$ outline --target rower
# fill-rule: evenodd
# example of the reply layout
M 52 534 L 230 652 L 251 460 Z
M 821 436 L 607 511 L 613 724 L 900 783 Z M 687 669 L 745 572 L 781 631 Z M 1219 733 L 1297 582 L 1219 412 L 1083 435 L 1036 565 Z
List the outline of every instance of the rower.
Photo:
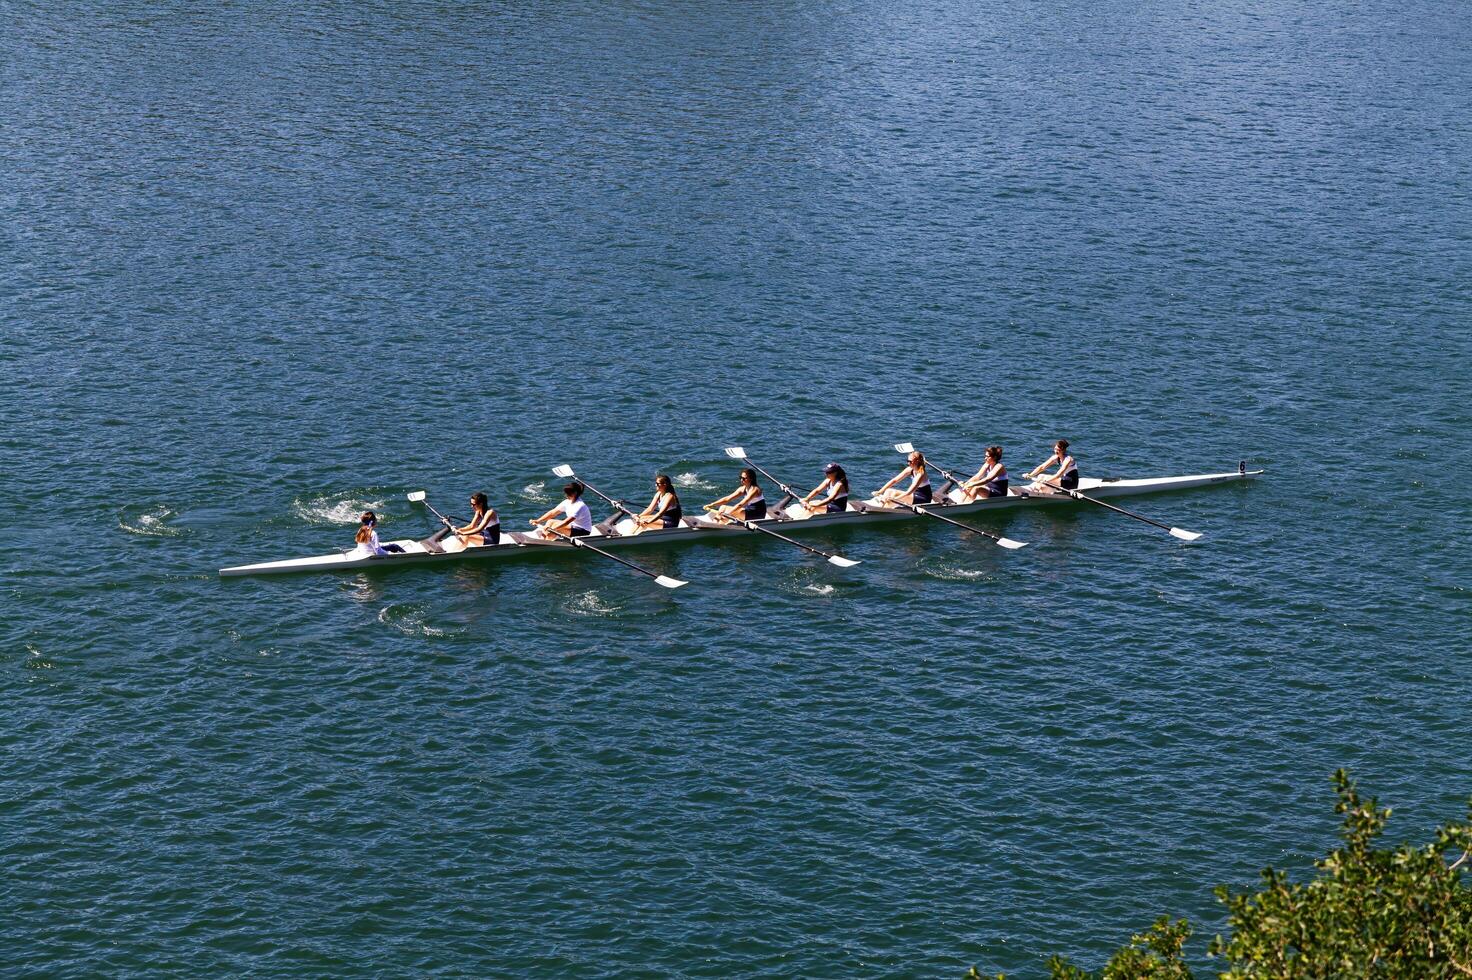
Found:
M 907 458 L 907 466 L 875 492 L 875 496 L 884 504 L 894 505 L 904 503 L 915 505 L 932 503 L 933 493 L 928 474 L 927 462 L 919 451 L 912 451 Z M 893 489 L 906 478 L 910 479 L 910 485 L 903 490 Z
M 558 534 L 579 537 L 592 534 L 592 517 L 590 508 L 582 499 L 583 487 L 580 483 L 572 482 L 564 486 L 563 491 L 566 500 L 539 517 L 532 519 L 530 523 L 538 526 L 543 537 L 555 538 Z
M 740 483 L 737 489 L 731 493 L 703 506 L 706 511 L 713 511 L 712 519 L 721 523 L 730 523 L 733 516 L 748 521 L 763 520 L 767 515 L 767 507 L 762 489 L 757 482 L 755 470 L 744 467 L 740 472 Z
M 1079 483 L 1079 474 L 1075 459 L 1069 452 L 1069 442 L 1065 439 L 1059 439 L 1055 444 L 1052 455 L 1026 475 L 1036 483 L 1030 489 L 1054 492 L 1060 487 L 1065 490 L 1076 490 Z M 1045 475 L 1047 470 L 1055 464 L 1059 468 L 1051 477 Z
M 849 480 L 843 468 L 836 463 L 831 462 L 824 467 L 824 481 L 798 501 L 810 514 L 827 513 L 843 513 L 847 508 L 849 493 Z M 826 496 L 816 499 L 825 492 Z
M 985 450 L 983 465 L 974 477 L 965 481 L 959 489 L 968 501 L 1007 496 L 1009 483 L 1006 469 L 1002 462 L 1002 447 L 994 445 Z
M 456 551 L 471 547 L 493 546 L 499 543 L 500 533 L 500 525 L 498 513 L 489 506 L 487 495 L 483 492 L 475 492 L 468 498 L 474 515 L 469 523 L 461 527 L 451 525 L 450 529 L 457 540 L 459 547 L 448 547 L 446 551 Z
M 682 517 L 682 510 L 679 499 L 668 476 L 664 474 L 658 474 L 655 479 L 655 493 L 648 506 L 634 518 L 637 529 L 635 534 L 654 528 L 668 529 L 679 527 Z
M 358 551 L 365 555 L 380 556 L 392 553 L 404 553 L 404 549 L 396 544 L 382 545 L 379 541 L 376 531 L 377 516 L 373 510 L 367 510 L 360 516 L 360 525 L 355 537 Z

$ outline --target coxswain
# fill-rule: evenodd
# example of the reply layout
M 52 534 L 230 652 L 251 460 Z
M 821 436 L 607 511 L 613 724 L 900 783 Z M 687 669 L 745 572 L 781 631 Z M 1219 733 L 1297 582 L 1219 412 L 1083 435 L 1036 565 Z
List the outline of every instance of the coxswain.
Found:
M 360 524 L 355 536 L 355 541 L 358 551 L 365 555 L 380 556 L 392 553 L 403 553 L 404 549 L 397 544 L 381 545 L 376 532 L 377 517 L 374 511 L 368 509 L 360 517 Z

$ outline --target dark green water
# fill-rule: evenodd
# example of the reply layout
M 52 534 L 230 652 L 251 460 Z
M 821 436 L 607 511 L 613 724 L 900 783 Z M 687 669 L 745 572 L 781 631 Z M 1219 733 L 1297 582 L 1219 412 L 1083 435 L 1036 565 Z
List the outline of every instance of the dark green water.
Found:
M 1472 13 L 1454 4 L 1096 4 L 1073 9 L 994 4 L 682 5 L 39 5 L 0 5 L 0 369 L 0 471 L 7 548 L 0 560 L 0 861 L 0 946 L 16 974 L 946 977 L 972 964 L 1035 976 L 1053 951 L 1094 960 L 1166 910 L 1219 928 L 1211 885 L 1248 885 L 1263 864 L 1302 867 L 1333 840 L 1329 772 L 1345 765 L 1399 810 L 1394 833 L 1410 837 L 1458 811 L 1472 788 L 1467 458 L 1472 417 Z M 694 505 L 729 487 L 731 442 L 799 482 L 836 457 L 869 489 L 895 470 L 897 439 L 968 466 L 995 440 L 1016 468 L 1040 460 L 1056 435 L 1072 438 L 1087 475 L 1149 476 L 1265 466 L 1261 483 L 1141 500 L 1139 509 L 1208 535 L 1193 547 L 1101 511 L 1018 513 L 985 525 L 1033 545 L 1008 554 L 936 524 L 815 536 L 865 563 L 842 573 L 773 542 L 646 551 L 649 565 L 694 583 L 671 595 L 611 565 L 563 559 L 288 580 L 218 580 L 219 566 L 345 548 L 359 507 L 377 506 L 392 537 L 426 528 L 405 490 L 451 505 L 482 488 L 516 524 L 546 508 L 557 462 L 631 496 L 661 467 Z

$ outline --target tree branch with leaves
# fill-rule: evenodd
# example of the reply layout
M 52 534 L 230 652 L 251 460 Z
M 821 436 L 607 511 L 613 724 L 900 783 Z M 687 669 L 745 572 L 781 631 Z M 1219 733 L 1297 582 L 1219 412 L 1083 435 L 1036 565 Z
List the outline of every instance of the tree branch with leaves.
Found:
M 1273 867 L 1263 870 L 1259 889 L 1238 893 L 1219 887 L 1214 894 L 1229 910 L 1229 932 L 1210 941 L 1208 954 L 1223 961 L 1220 980 L 1312 980 L 1336 978 L 1378 978 L 1408 980 L 1472 977 L 1472 891 L 1466 879 L 1472 857 L 1472 801 L 1466 818 L 1438 828 L 1431 843 L 1419 846 L 1376 847 L 1392 811 L 1363 796 L 1343 769 L 1333 775 L 1343 843 L 1315 865 L 1317 874 L 1301 885 Z M 1190 980 L 1193 976 L 1183 952 L 1192 930 L 1186 920 L 1161 917 L 1147 932 L 1136 935 L 1098 971 L 1089 971 L 1056 956 L 1047 964 L 1053 980 Z M 983 978 L 973 966 L 967 980 Z

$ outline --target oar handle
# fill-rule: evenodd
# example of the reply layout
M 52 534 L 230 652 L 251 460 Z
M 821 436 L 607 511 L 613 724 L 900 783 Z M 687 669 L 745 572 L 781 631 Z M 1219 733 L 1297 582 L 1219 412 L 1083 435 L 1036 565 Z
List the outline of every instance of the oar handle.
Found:
M 793 498 L 795 502 L 800 501 L 802 496 L 800 493 L 768 472 L 753 460 L 748 457 L 744 457 L 743 461 L 748 463 L 785 493 Z
M 594 486 L 578 477 L 573 477 L 585 487 L 590 490 L 609 504 L 617 511 L 632 518 L 638 516 L 632 512 L 624 502 L 612 498 Z
M 447 526 L 452 526 L 451 520 L 441 513 L 432 505 L 426 500 L 422 501 L 427 508 L 438 517 L 441 522 Z
M 956 476 L 952 472 L 937 464 L 936 468 L 946 479 L 959 486 L 964 483 L 964 479 Z
M 791 493 L 787 486 L 747 456 L 744 461 L 748 463 L 770 481 L 785 492 Z

